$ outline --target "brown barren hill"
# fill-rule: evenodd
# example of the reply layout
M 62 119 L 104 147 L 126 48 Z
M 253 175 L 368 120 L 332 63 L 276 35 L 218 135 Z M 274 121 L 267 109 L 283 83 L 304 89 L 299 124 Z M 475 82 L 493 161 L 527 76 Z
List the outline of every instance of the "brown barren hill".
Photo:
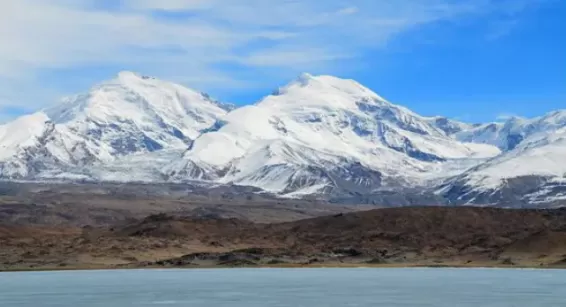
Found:
M 544 210 L 514 210 L 467 207 L 414 207 L 385 209 L 333 215 L 284 223 L 261 224 L 231 218 L 187 217 L 160 214 L 129 222 L 120 223 L 109 227 L 85 227 L 79 234 L 72 231 L 60 236 L 59 240 L 28 240 L 0 237 L 1 242 L 11 250 L 12 257 L 0 259 L 4 269 L 35 268 L 49 268 L 55 266 L 66 266 L 71 268 L 126 267 L 197 267 L 220 266 L 353 266 L 365 265 L 372 266 L 528 266 L 558 267 L 566 264 L 566 209 Z M 30 238 L 35 235 L 27 227 L 21 236 Z

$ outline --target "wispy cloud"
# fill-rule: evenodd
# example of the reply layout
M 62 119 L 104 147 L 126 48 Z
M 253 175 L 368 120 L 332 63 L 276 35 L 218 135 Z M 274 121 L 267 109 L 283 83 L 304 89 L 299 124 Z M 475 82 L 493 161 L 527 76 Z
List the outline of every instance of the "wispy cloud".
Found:
M 486 37 L 489 40 L 496 40 L 509 34 L 519 25 L 519 20 L 517 19 L 509 19 L 505 20 L 501 20 L 497 21 L 492 24 L 491 25 Z
M 511 119 L 518 118 L 522 118 L 521 116 L 511 113 L 501 113 L 496 116 L 496 120 L 499 121 L 507 121 Z
M 45 78 L 46 74 L 71 70 L 86 73 L 93 67 L 104 67 L 133 70 L 190 83 L 194 87 L 205 89 L 254 86 L 266 80 L 262 78 L 242 80 L 241 69 L 259 73 L 284 73 L 324 69 L 325 65 L 345 58 L 354 59 L 366 48 L 378 48 L 398 34 L 426 24 L 499 11 L 511 13 L 525 8 L 516 3 L 526 1 L 484 0 L 397 0 L 330 0 L 326 1 L 268 0 L 114 0 L 19 0 L 0 2 L 0 102 L 0 106 L 16 106 L 26 109 L 39 107 L 52 102 L 52 97 L 68 89 L 59 81 Z

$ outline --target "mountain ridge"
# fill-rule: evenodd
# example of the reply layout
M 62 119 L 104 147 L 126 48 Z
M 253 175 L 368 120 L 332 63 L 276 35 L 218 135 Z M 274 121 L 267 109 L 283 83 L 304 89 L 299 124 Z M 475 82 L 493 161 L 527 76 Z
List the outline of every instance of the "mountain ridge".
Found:
M 251 177 L 260 180 L 271 177 L 270 183 L 287 178 L 277 187 L 270 186 L 270 192 L 296 192 L 288 189 L 297 176 L 306 182 L 305 189 L 318 184 L 322 189 L 333 180 L 328 178 L 322 182 L 312 179 L 311 172 L 320 173 L 320 169 L 333 172 L 333 167 L 343 175 L 352 173 L 340 166 L 361 164 L 369 170 L 376 171 L 392 179 L 387 173 L 395 172 L 393 164 L 405 164 L 410 172 L 417 173 L 433 163 L 453 158 L 464 158 L 485 154 L 477 151 L 478 147 L 466 146 L 447 136 L 445 132 L 432 125 L 422 117 L 403 107 L 392 104 L 355 81 L 328 76 L 315 76 L 303 74 L 296 80 L 281 88 L 274 94 L 265 97 L 256 104 L 239 108 L 223 118 L 224 124 L 217 130 L 201 135 L 184 155 L 190 167 L 201 164 L 206 168 L 220 170 L 219 180 L 224 183 L 239 183 L 255 185 Z M 300 153 L 309 151 L 308 158 Z M 238 166 L 243 160 L 247 167 Z M 327 173 L 324 177 L 336 177 Z
M 552 191 L 543 195 L 554 202 L 562 200 L 562 177 L 555 173 L 548 175 L 526 167 L 515 177 L 498 176 L 497 171 L 487 174 L 485 170 L 497 170 L 513 161 L 523 161 L 534 147 L 543 152 L 534 161 L 544 161 L 544 151 L 556 152 L 556 157 L 546 167 L 561 163 L 562 130 L 566 125 L 566 111 L 557 111 L 532 119 L 512 118 L 502 123 L 468 124 L 440 116 L 430 117 L 421 116 L 402 106 L 391 103 L 354 80 L 325 75 L 315 76 L 305 73 L 252 105 L 237 107 L 214 100 L 208 95 L 177 84 L 125 71 L 113 79 L 99 83 L 85 93 L 65 98 L 61 104 L 15 120 L 0 126 L 0 179 L 46 180 L 63 179 L 68 180 L 170 182 L 206 181 L 219 184 L 253 186 L 284 197 L 326 197 L 368 199 L 393 191 L 419 190 L 448 203 L 494 205 L 509 203 L 511 198 L 479 197 L 485 193 L 494 193 L 505 188 L 500 184 L 487 185 L 485 179 L 494 182 L 526 176 L 535 176 L 546 183 L 530 183 L 511 199 L 522 204 L 547 203 L 536 193 L 545 190 Z

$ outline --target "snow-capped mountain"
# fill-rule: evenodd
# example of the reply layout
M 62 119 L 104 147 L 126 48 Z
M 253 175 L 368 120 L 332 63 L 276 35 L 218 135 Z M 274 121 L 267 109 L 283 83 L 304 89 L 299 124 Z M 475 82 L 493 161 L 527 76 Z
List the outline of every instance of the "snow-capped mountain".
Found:
M 559 110 L 547 114 L 543 116 L 530 119 L 526 119 L 517 117 L 513 117 L 502 123 L 492 123 L 477 125 L 453 133 L 456 138 L 464 142 L 469 142 L 495 145 L 505 152 L 513 149 L 519 145 L 522 141 L 527 139 L 531 136 L 541 133 L 551 133 L 566 126 L 566 110 Z
M 328 76 L 303 75 L 255 104 L 238 108 L 215 101 L 207 95 L 176 84 L 124 71 L 114 79 L 100 83 L 86 93 L 64 99 L 61 104 L 15 120 L 0 126 L 0 179 L 53 180 L 133 181 L 218 184 L 251 186 L 286 197 L 316 195 L 353 203 L 367 201 L 394 204 L 401 198 L 412 204 L 445 202 L 453 204 L 517 205 L 566 203 L 566 111 L 558 111 L 533 119 L 513 118 L 503 123 L 469 124 L 442 117 L 425 117 L 391 103 L 355 81 Z
M 491 146 L 461 143 L 448 136 L 446 131 L 434 125 L 435 121 L 418 115 L 405 108 L 390 103 L 353 80 L 345 80 L 330 76 L 312 76 L 304 73 L 300 78 L 279 89 L 256 104 L 234 110 L 198 138 L 182 158 L 164 169 L 170 180 L 197 179 L 214 180 L 220 182 L 256 186 L 272 192 L 295 195 L 303 193 L 308 194 L 337 189 L 350 192 L 369 191 L 384 187 L 404 185 L 420 185 L 438 174 L 446 161 L 474 159 L 478 160 L 498 154 L 499 150 Z
M 502 123 L 495 123 L 483 124 L 457 132 L 452 136 L 462 141 L 495 145 L 499 147 L 504 153 L 496 157 L 446 181 L 435 191 L 450 202 L 457 204 L 470 204 L 524 206 L 557 204 L 562 205 L 566 204 L 566 109 L 552 112 L 540 117 L 529 119 L 514 117 Z
M 469 170 L 444 184 L 438 191 L 454 203 L 492 204 L 529 205 L 540 203 L 547 204 L 566 200 L 566 127 L 557 130 L 553 130 L 536 133 L 521 142 L 511 150 L 495 158 Z
M 82 166 L 89 169 L 95 165 L 111 163 L 122 157 L 171 149 L 185 150 L 199 134 L 201 130 L 208 128 L 220 117 L 226 114 L 230 108 L 210 99 L 207 95 L 186 88 L 179 85 L 127 72 L 121 72 L 115 79 L 104 82 L 92 88 L 88 93 L 67 98 L 60 104 L 29 116 L 25 116 L 7 124 L 0 126 L 0 175 L 5 178 L 39 178 L 85 176 Z

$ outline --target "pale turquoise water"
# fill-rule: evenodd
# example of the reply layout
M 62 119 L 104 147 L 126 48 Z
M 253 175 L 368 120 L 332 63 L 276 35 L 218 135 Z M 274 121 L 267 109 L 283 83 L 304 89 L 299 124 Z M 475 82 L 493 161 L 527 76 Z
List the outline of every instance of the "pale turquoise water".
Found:
M 0 273 L 0 307 L 21 306 L 29 307 L 48 306 L 85 307 L 150 306 L 252 306 L 358 306 L 497 307 L 566 307 L 566 271 L 558 270 L 453 269 L 215 269 L 211 270 L 145 270 Z

